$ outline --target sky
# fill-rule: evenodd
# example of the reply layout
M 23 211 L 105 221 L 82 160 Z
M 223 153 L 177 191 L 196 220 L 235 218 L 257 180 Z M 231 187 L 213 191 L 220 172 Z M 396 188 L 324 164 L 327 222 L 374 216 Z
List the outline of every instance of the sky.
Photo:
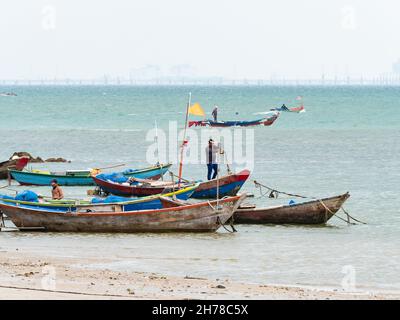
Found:
M 280 78 L 303 79 L 338 76 L 371 77 L 392 72 L 393 64 L 400 59 L 400 0 L 386 0 L 226 0 L 106 0 L 2 0 L 0 14 L 0 79 L 80 78 L 91 79 L 105 76 L 140 77 L 187 75 L 186 76 L 261 79 Z

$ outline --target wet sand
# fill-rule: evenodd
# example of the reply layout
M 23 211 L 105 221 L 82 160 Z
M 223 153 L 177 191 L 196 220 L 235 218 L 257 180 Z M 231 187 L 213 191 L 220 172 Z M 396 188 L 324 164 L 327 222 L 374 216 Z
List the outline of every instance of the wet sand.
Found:
M 3 249 L 0 253 L 0 299 L 400 299 L 400 293 L 366 292 L 358 292 L 352 293 L 335 290 L 250 284 L 235 282 L 224 279 L 207 279 L 191 277 L 175 277 L 152 273 L 134 272 L 120 272 L 108 270 L 91 269 L 89 264 L 111 262 L 106 258 L 91 258 L 85 259 L 64 257 L 58 258 L 41 255 L 34 255 L 14 249 L 8 250 Z

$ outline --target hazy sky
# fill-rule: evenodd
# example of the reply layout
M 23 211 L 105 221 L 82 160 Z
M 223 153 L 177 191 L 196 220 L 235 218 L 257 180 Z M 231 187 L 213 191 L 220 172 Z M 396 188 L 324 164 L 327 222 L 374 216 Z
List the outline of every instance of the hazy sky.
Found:
M 160 66 L 160 72 L 167 75 L 175 65 L 190 65 L 197 76 L 219 76 L 233 78 L 269 78 L 274 75 L 295 78 L 319 77 L 324 72 L 328 77 L 333 75 L 368 76 L 391 72 L 393 63 L 400 58 L 400 0 L 275 0 L 163 0 L 9 0 L 1 2 L 0 19 L 0 79 L 55 77 L 92 78 L 108 74 L 128 77 L 129 73 L 149 64 Z

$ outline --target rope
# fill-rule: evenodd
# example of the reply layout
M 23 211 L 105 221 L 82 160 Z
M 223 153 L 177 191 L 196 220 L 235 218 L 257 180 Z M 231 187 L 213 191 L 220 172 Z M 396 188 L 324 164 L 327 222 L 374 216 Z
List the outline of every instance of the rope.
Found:
M 332 212 L 324 203 L 323 201 L 319 199 L 319 202 L 324 206 L 325 210 L 325 224 L 328 221 L 327 212 L 331 213 L 333 217 L 334 216 L 335 216 L 341 220 L 342 220 L 348 223 L 349 224 L 355 225 L 355 223 L 351 223 L 349 219 L 349 216 L 347 220 L 344 219 L 336 215 L 336 213 Z
M 368 223 L 359 220 L 351 216 L 343 207 L 342 205 L 341 207 L 342 211 L 350 218 L 355 221 L 362 224 L 366 224 Z
M 260 192 L 262 196 L 264 196 L 269 192 L 267 192 L 264 194 L 262 194 L 261 189 L 262 191 L 261 187 L 263 187 L 269 190 L 270 192 L 269 198 L 277 198 L 277 195 L 280 194 L 284 194 L 293 197 L 303 198 L 307 199 L 305 198 L 317 199 L 313 197 L 302 196 L 302 195 L 288 193 L 271 188 L 260 183 L 255 180 L 254 182 L 257 188 L 258 187 L 260 190 Z
M 219 223 L 224 229 L 230 233 L 234 233 L 238 231 L 233 227 L 233 224 L 229 225 L 232 227 L 232 230 L 230 230 L 227 228 L 226 228 L 225 224 L 221 223 L 223 222 L 221 221 L 219 216 L 217 216 L 217 223 Z
M 356 223 L 349 222 L 349 220 L 347 220 L 341 217 L 336 214 L 336 215 L 333 216 L 335 217 L 347 223 L 347 224 L 356 225 Z
M 328 214 L 328 212 L 332 214 L 333 215 L 335 215 L 335 213 L 334 213 L 326 206 L 322 200 L 320 200 L 318 201 L 322 204 L 325 209 L 325 224 L 328 220 L 327 212 Z
M 2 211 L 0 210 L 1 221 L 0 222 L 0 231 L 2 228 L 6 228 L 5 227 L 4 215 Z
M 217 209 L 214 207 L 212 205 L 210 201 L 211 200 L 207 200 L 208 205 L 212 208 L 214 212 L 217 212 Z
M 238 231 L 234 228 L 233 221 L 230 221 L 230 225 L 232 229 L 232 231 L 227 228 L 226 228 L 225 224 L 222 223 L 219 216 L 217 216 L 217 223 L 221 225 L 224 229 L 230 233 L 233 233 Z M 207 200 L 208 205 L 213 209 L 214 213 L 216 213 L 220 210 L 219 209 L 214 207 L 211 203 L 210 200 Z M 223 200 L 225 198 L 224 196 Z

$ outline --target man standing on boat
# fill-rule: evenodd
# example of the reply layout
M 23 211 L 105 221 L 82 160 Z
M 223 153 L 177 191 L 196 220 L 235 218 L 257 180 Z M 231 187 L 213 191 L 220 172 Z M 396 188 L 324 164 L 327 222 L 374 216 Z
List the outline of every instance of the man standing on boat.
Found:
M 63 190 L 61 188 L 58 184 L 57 180 L 55 179 L 53 179 L 51 183 L 52 189 L 52 199 L 55 200 L 60 200 L 64 198 Z
M 218 107 L 216 104 L 215 106 L 211 114 L 212 114 L 213 118 L 215 122 L 217 121 L 218 111 Z
M 216 145 L 214 143 L 213 139 L 210 138 L 208 144 L 208 145 L 205 149 L 206 153 L 207 165 L 208 172 L 207 174 L 207 178 L 208 180 L 215 179 L 217 175 L 218 169 L 217 157 L 217 153 L 219 152 L 223 155 L 223 151 L 221 149 L 220 144 Z

